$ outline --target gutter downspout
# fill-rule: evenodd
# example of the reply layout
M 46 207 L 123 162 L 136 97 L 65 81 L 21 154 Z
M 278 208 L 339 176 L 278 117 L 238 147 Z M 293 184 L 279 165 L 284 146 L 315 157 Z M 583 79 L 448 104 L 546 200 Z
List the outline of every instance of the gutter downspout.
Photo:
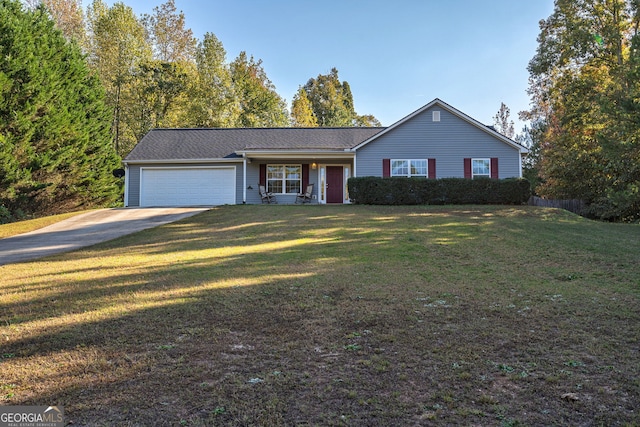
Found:
M 358 152 L 354 151 L 353 164 L 353 173 L 352 175 L 354 178 L 357 177 L 357 153 Z
M 125 176 L 124 197 L 124 207 L 129 207 L 129 171 L 128 164 L 126 163 L 122 163 L 124 164 L 125 172 Z
M 521 152 L 519 154 L 519 177 L 522 178 L 523 178 L 523 156 L 527 154 L 525 154 Z
M 246 204 L 247 190 L 247 186 L 246 182 L 247 178 L 247 158 L 246 158 L 243 153 L 243 200 L 242 204 Z

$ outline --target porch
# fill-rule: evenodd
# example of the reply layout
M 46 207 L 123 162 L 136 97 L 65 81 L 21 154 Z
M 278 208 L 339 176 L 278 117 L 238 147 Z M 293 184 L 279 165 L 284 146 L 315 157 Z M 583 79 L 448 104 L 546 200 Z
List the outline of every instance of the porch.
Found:
M 263 185 L 268 193 L 272 193 L 279 204 L 295 204 L 297 195 L 305 191 L 308 185 L 313 184 L 313 189 L 310 204 L 339 204 L 350 203 L 347 186 L 347 179 L 353 176 L 353 158 L 316 158 L 312 159 L 274 158 L 245 158 L 244 167 L 244 178 L 243 199 L 246 204 L 258 204 L 262 202 L 259 189 Z

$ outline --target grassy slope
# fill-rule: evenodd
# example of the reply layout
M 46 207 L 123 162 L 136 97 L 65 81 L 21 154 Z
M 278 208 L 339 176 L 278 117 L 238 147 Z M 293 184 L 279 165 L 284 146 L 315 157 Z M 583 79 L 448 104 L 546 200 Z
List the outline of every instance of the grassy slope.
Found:
M 0 239 L 16 235 L 33 231 L 72 217 L 81 214 L 88 212 L 89 211 L 80 211 L 76 212 L 73 212 L 48 216 L 35 219 L 21 221 L 4 224 L 0 224 Z
M 0 267 L 0 404 L 64 404 L 68 419 L 76 424 L 295 425 L 409 425 L 435 423 L 477 425 L 621 425 L 640 422 L 639 322 L 640 318 L 640 226 L 592 222 L 558 210 L 504 207 L 230 206 L 83 250 L 35 262 Z

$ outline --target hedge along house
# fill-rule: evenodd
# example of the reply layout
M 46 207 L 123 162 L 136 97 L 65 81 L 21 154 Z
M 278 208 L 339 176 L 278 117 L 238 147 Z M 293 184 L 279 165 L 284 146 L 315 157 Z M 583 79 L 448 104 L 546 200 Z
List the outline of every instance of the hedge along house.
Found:
M 456 177 L 473 178 L 477 177 L 506 178 L 522 176 L 522 155 L 529 153 L 527 149 L 440 100 L 436 99 L 388 128 L 284 128 L 202 129 L 156 129 L 149 132 L 125 158 L 125 206 L 206 206 L 227 204 L 260 203 L 259 186 L 264 185 L 268 191 L 276 194 L 279 203 L 294 203 L 297 194 L 303 192 L 308 184 L 314 184 L 313 199 L 316 203 L 348 203 L 347 178 L 358 176 L 400 176 L 433 178 Z

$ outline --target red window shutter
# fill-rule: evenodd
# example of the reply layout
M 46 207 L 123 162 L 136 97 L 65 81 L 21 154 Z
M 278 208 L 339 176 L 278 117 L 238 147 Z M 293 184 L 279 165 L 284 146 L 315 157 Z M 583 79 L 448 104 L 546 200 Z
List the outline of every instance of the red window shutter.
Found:
M 383 177 L 389 177 L 390 175 L 391 170 L 390 165 L 390 159 L 383 159 Z
M 491 174 L 491 178 L 494 179 L 499 179 L 498 160 L 498 158 L 491 158 L 490 162 Z
M 428 178 L 431 179 L 436 179 L 436 160 L 435 158 L 431 158 L 429 159 L 428 160 Z
M 266 187 L 266 164 L 260 164 L 259 181 L 259 185 L 261 185 Z
M 306 188 L 309 183 L 309 164 L 303 164 L 302 167 L 302 187 L 301 191 L 303 194 L 306 190 Z
M 471 158 L 464 158 L 464 178 L 471 179 L 472 177 L 472 169 L 471 162 L 472 164 Z

